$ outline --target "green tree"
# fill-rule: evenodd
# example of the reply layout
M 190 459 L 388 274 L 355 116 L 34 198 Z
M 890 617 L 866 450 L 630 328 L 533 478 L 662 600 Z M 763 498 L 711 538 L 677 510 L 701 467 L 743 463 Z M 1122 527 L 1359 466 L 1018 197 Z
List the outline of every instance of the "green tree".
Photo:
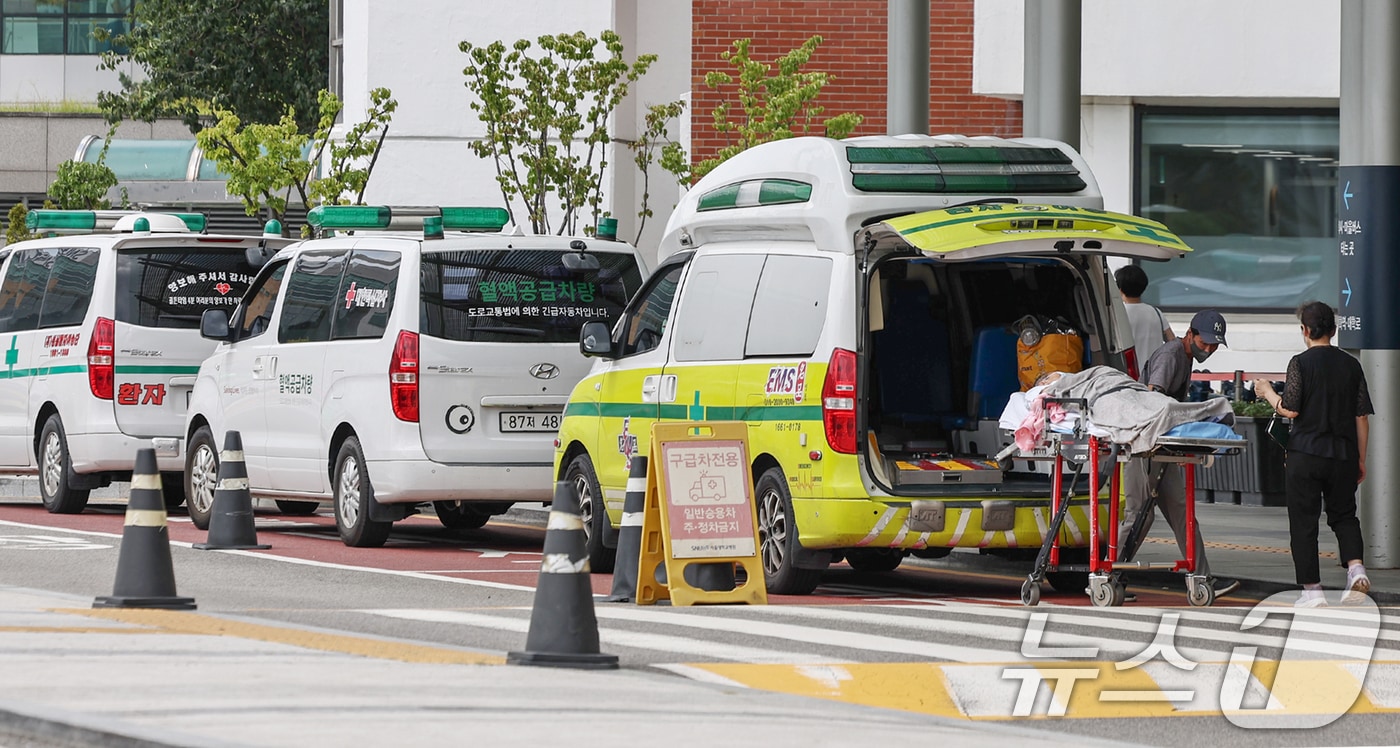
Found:
M 130 31 L 110 38 L 99 29 L 95 35 L 111 42 L 115 51 L 103 53 L 101 66 L 118 72 L 121 91 L 98 93 L 98 105 L 111 123 L 127 119 L 150 121 L 158 117 L 179 117 L 194 132 L 211 123 L 210 113 L 227 110 L 245 123 L 278 124 L 289 109 L 300 114 L 294 118 L 297 133 L 312 134 L 317 126 L 317 93 L 328 78 L 329 4 L 322 0 L 139 0 L 130 14 Z M 134 76 L 125 70 L 130 63 L 142 74 Z
M 751 39 L 737 39 L 732 44 L 733 49 L 721 53 L 721 59 L 732 64 L 738 76 L 722 71 L 712 71 L 705 74 L 706 87 L 718 90 L 734 85 L 735 102 L 723 101 L 712 110 L 716 131 L 731 137 L 734 141 L 721 148 L 716 157 L 704 160 L 692 166 L 692 178 L 699 179 L 725 160 L 755 145 L 811 132 L 825 110 L 815 102 L 825 85 L 833 79 L 828 73 L 803 70 L 822 41 L 822 36 L 814 35 L 775 61 L 777 72 L 772 73 L 773 65 L 752 59 L 750 52 Z M 842 138 L 849 136 L 864 119 L 861 115 L 849 112 L 820 121 L 821 132 L 827 137 Z
M 462 41 L 458 47 L 469 56 L 464 85 L 475 95 L 471 105 L 487 128 L 485 138 L 469 144 L 473 153 L 494 163 L 500 188 L 512 221 L 516 223 L 514 198 L 523 201 L 531 227 L 537 233 L 577 234 L 580 213 L 587 211 L 593 223 L 584 230 L 593 231 L 602 214 L 603 180 L 608 167 L 607 146 L 614 140 L 607 128 L 610 115 L 627 94 L 630 85 L 647 72 L 656 55 L 639 55 L 631 64 L 623 58 L 623 46 L 617 33 L 604 30 L 597 39 L 582 32 L 540 36 L 534 44 L 522 38 L 509 46 L 499 41 L 481 47 Z M 562 219 L 551 221 L 550 208 L 555 204 L 562 208 Z
M 105 197 L 109 189 L 119 184 L 116 175 L 104 162 L 115 130 L 114 124 L 108 131 L 95 162 L 67 160 L 57 166 L 55 179 L 48 188 L 48 193 L 62 210 L 93 210 L 110 208 L 112 203 Z
M 28 210 L 22 203 L 16 203 L 8 212 L 5 240 L 6 245 L 39 237 L 29 232 L 26 225 Z
M 243 123 L 237 115 L 228 111 L 214 112 L 214 123 L 196 134 L 197 143 L 227 176 L 227 191 L 241 198 L 248 216 L 265 209 L 286 227 L 285 214 L 289 198 L 293 191 L 302 205 L 309 206 L 320 203 L 360 203 L 397 104 L 386 87 L 370 91 L 370 105 L 364 120 L 351 127 L 342 141 L 333 143 L 330 136 L 336 119 L 344 107 L 338 96 L 322 89 L 318 96 L 318 120 L 313 136 L 299 133 L 295 112 L 289 109 L 276 124 Z M 324 176 L 312 178 L 313 166 L 321 162 L 329 148 Z
M 644 119 L 644 128 L 638 139 L 628 144 L 634 155 L 634 162 L 642 174 L 642 193 L 638 224 L 634 244 L 639 242 L 647 220 L 655 215 L 650 207 L 650 193 L 651 165 L 656 164 L 665 171 L 673 175 L 679 183 L 684 184 L 689 181 L 689 167 L 687 155 L 680 143 L 670 138 L 669 123 L 684 114 L 685 105 L 683 101 L 677 101 L 650 106 Z

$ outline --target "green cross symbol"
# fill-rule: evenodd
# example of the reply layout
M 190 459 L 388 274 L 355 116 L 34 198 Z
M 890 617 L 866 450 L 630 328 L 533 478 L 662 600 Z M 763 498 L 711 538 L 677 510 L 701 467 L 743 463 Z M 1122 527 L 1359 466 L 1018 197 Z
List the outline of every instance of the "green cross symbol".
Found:
M 18 361 L 17 336 L 12 335 L 10 348 L 5 352 L 5 362 L 7 367 L 6 378 L 12 378 L 14 366 Z
M 693 403 L 688 410 L 688 420 L 697 421 L 704 420 L 705 409 L 700 403 L 700 394 L 698 390 L 694 392 Z

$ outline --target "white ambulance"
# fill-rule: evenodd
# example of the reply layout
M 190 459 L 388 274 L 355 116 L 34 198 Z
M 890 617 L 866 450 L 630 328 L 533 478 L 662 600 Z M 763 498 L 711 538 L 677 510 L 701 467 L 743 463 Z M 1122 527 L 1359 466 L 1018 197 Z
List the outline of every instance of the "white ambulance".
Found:
M 205 216 L 197 214 L 35 210 L 28 213 L 28 230 L 48 237 L 11 244 L 0 273 L 0 344 L 5 353 L 0 376 L 0 472 L 37 475 L 42 502 L 51 513 L 77 513 L 85 509 L 91 489 L 129 478 L 138 448 L 155 446 L 168 506 L 177 506 L 183 500 L 181 440 L 185 411 L 200 363 L 214 347 L 197 332 L 204 310 L 233 307 L 246 290 L 260 260 L 289 243 L 274 226 L 262 237 L 205 234 Z
M 552 497 L 551 451 L 568 393 L 590 365 L 577 351 L 580 328 L 591 320 L 611 326 L 646 274 L 637 250 L 613 239 L 501 234 L 508 214 L 495 208 L 329 206 L 313 208 L 307 220 L 326 236 L 290 246 L 266 263 L 236 311 L 210 310 L 201 330 L 219 345 L 199 371 L 186 424 L 189 513 L 197 526 L 207 527 L 225 432 L 240 432 L 251 494 L 275 500 L 284 513 L 307 513 L 332 500 L 340 536 L 348 546 L 382 546 L 394 523 L 431 501 L 439 520 L 449 528 L 476 528 L 517 501 L 549 501 Z
M 717 420 L 747 422 L 764 569 L 770 593 L 808 593 L 829 563 L 843 559 L 857 570 L 891 570 L 908 554 L 935 557 L 966 547 L 1032 560 L 1050 523 L 1051 483 L 1042 463 L 994 458 L 1009 440 L 996 423 L 1012 392 L 1020 391 L 1016 322 L 1030 316 L 1062 324 L 1083 348 L 1082 365 L 1106 365 L 1136 372 L 1130 325 L 1106 264 L 1108 255 L 1160 261 L 1183 254 L 1187 246 L 1158 222 L 1104 211 L 1097 185 L 1080 155 L 1060 142 L 952 136 L 900 136 L 847 139 L 799 138 L 762 144 L 724 162 L 688 191 L 668 223 L 657 269 L 614 327 L 586 324 L 580 346 L 597 363 L 570 396 L 555 456 L 556 477 L 572 481 L 607 510 L 585 517 L 594 570 L 611 568 L 610 530 L 619 524 L 631 458 L 647 452 L 649 428 L 658 421 Z M 1082 496 L 1071 506 L 1062 543 L 1087 561 L 1087 516 Z M 1084 587 L 1085 575 L 1062 572 L 1048 577 L 1056 587 Z

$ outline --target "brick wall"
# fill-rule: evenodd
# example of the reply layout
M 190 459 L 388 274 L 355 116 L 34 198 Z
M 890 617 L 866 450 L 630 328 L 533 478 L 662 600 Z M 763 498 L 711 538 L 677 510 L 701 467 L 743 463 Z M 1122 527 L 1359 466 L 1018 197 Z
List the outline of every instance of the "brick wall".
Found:
M 886 131 L 887 33 L 887 0 L 692 0 L 692 162 L 711 157 L 729 140 L 714 130 L 712 110 L 721 100 L 732 99 L 732 91 L 714 91 L 704 84 L 705 72 L 720 70 L 734 74 L 733 66 L 719 58 L 737 38 L 752 38 L 751 58 L 769 63 L 815 34 L 824 38 L 805 70 L 826 72 L 834 77 L 817 100 L 827 117 L 850 111 L 865 116 L 857 135 L 882 134 Z M 930 30 L 930 132 L 1013 137 L 1021 135 L 1021 103 L 971 94 L 974 0 L 932 0 Z

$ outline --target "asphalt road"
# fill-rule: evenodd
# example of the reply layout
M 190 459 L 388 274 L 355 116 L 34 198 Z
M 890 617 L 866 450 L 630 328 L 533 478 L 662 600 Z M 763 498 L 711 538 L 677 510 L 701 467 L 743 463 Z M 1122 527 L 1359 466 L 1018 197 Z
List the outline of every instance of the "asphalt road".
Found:
M 893 573 L 863 574 L 835 565 L 812 597 L 771 596 L 769 606 L 646 606 L 594 603 L 603 651 L 618 655 L 624 668 L 666 671 L 678 676 L 963 719 L 1003 720 L 1038 730 L 1166 746 L 1203 741 L 1247 746 L 1392 744 L 1400 706 L 1400 622 L 1385 610 L 1374 660 L 1368 679 L 1370 704 L 1388 705 L 1390 711 L 1348 715 L 1326 728 L 1307 730 L 1241 729 L 1220 716 L 1221 691 L 1231 656 L 1239 647 L 1254 647 L 1262 660 L 1281 656 L 1290 621 L 1272 620 L 1246 631 L 1242 623 L 1253 601 L 1233 598 L 1208 609 L 1188 609 L 1179 590 L 1144 590 L 1137 605 L 1116 609 L 1089 608 L 1085 594 L 1047 591 L 1040 608 L 1025 608 L 1017 598 L 1024 567 L 957 553 L 947 561 L 908 562 Z M 449 531 L 429 515 L 399 524 L 385 549 L 348 549 L 339 542 L 329 516 L 298 518 L 258 511 L 258 533 L 267 551 L 197 551 L 187 546 L 205 537 L 177 513 L 169 521 L 179 595 L 196 598 L 200 616 L 349 633 L 391 643 L 412 642 L 498 654 L 523 648 L 530 621 L 546 513 L 525 507 L 498 518 L 479 531 Z M 125 506 L 96 499 L 82 516 L 50 516 L 34 501 L 17 497 L 0 504 L 0 584 L 94 597 L 111 594 Z M 1036 698 L 1021 703 L 1024 675 L 1007 677 L 1006 669 L 1063 660 L 1096 674 L 1080 678 L 1058 717 L 1052 681 L 1030 690 Z M 1293 639 L 1311 659 L 1336 660 L 1337 622 L 1319 621 L 1309 639 Z M 1115 685 L 1194 693 L 1173 703 L 1104 701 Z M 1168 657 L 1122 671 L 1116 663 L 1130 662 L 1164 634 L 1192 670 L 1172 666 Z M 594 592 L 609 592 L 610 576 L 594 574 Z

